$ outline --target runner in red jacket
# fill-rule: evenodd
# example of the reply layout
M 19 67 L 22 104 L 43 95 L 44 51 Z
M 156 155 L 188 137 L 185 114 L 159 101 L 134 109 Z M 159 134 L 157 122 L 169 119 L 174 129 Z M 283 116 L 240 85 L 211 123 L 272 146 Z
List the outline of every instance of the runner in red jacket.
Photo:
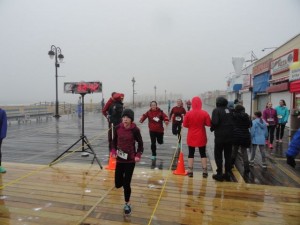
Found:
M 152 155 L 151 159 L 156 161 L 156 140 L 158 144 L 163 144 L 163 140 L 164 132 L 163 121 L 167 126 L 169 122 L 168 116 L 158 107 L 157 106 L 157 102 L 153 100 L 150 104 L 150 110 L 148 110 L 145 114 L 144 113 L 140 119 L 140 123 L 143 123 L 148 117 L 148 124 L 151 141 L 151 145 Z
M 208 175 L 207 170 L 207 161 L 206 150 L 207 138 L 205 126 L 211 127 L 211 120 L 209 115 L 206 111 L 202 110 L 202 100 L 197 96 L 192 99 L 192 110 L 188 111 L 185 116 L 183 122 L 184 127 L 188 128 L 187 140 L 187 144 L 189 149 L 188 162 L 188 176 L 193 178 L 193 168 L 195 148 L 198 147 L 200 152 L 202 168 L 203 168 L 203 178 L 207 178 Z
M 181 99 L 178 99 L 177 101 L 177 105 L 173 107 L 170 113 L 170 119 L 172 122 L 172 131 L 173 135 L 177 135 L 179 144 L 181 141 L 181 130 L 183 119 L 183 117 L 186 113 L 186 111 L 184 107 L 183 108 L 183 103 Z

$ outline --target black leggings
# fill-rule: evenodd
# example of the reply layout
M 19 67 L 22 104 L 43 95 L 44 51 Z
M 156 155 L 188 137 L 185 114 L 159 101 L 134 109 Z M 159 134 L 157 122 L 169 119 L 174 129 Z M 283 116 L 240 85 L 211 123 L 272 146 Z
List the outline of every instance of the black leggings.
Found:
M 285 126 L 287 124 L 283 123 L 281 124 L 277 124 L 276 129 L 276 140 L 281 139 L 283 138 Z
M 177 135 L 179 142 L 181 141 L 181 132 L 182 124 L 180 123 L 172 123 L 172 131 L 173 135 Z
M 270 125 L 266 128 L 268 128 L 268 134 L 267 141 L 270 137 L 270 143 L 273 144 L 274 137 L 274 133 L 276 125 Z
M 205 158 L 207 157 L 206 154 L 206 146 L 201 146 L 203 147 L 198 147 L 199 149 L 199 151 L 201 158 Z M 195 150 L 196 147 L 188 146 L 189 150 L 189 153 L 188 158 L 194 158 Z
M 125 202 L 129 202 L 130 201 L 131 191 L 131 186 L 130 186 L 133 173 L 135 167 L 135 163 L 118 163 L 116 164 L 115 177 L 115 187 L 117 188 L 121 188 L 122 186 L 124 190 L 124 194 Z
M 162 133 L 150 131 L 151 147 L 152 152 L 152 156 L 156 156 L 156 140 L 158 144 L 163 144 L 163 139 L 164 133 Z

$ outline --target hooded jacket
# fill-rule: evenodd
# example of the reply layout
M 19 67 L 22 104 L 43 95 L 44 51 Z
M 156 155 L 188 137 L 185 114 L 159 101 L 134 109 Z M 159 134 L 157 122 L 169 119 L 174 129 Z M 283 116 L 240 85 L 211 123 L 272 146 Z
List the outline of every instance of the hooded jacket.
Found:
M 233 134 L 233 115 L 230 109 L 227 107 L 228 103 L 227 99 L 223 97 L 218 97 L 216 100 L 216 108 L 213 110 L 211 120 L 211 131 L 214 131 L 215 137 L 215 142 L 218 143 L 222 142 L 227 143 L 228 143 L 232 142 Z
M 251 122 L 250 118 L 248 114 L 244 112 L 235 111 L 233 114 L 233 121 L 234 125 L 233 132 L 233 144 L 245 147 L 249 147 L 251 143 L 251 137 L 249 129 L 251 126 Z
M 276 110 L 272 108 L 266 108 L 263 112 L 263 118 L 265 121 L 267 123 L 272 126 L 275 125 L 277 125 L 278 121 L 277 114 Z
M 120 150 L 124 151 L 123 152 L 128 154 L 128 156 L 127 160 L 119 157 L 117 157 L 117 162 L 124 163 L 131 163 L 135 162 L 135 157 L 139 157 L 140 158 L 143 152 L 143 142 L 140 130 L 136 125 L 135 123 L 131 123 L 131 125 L 129 128 L 125 128 L 123 123 L 120 123 L 116 128 L 114 131 L 114 138 L 112 144 L 112 148 Z M 138 145 L 136 149 L 135 142 L 137 142 Z
M 289 145 L 288 149 L 286 153 L 287 156 L 291 156 L 295 158 L 299 153 L 300 151 L 300 129 L 298 129 L 296 133 L 293 136 L 292 140 Z
M 277 106 L 275 109 L 277 113 L 278 120 L 278 124 L 283 124 L 287 123 L 289 115 L 289 111 L 287 107 L 285 106 Z
M 268 135 L 267 125 L 266 125 L 265 121 L 260 118 L 256 118 L 256 119 L 252 121 L 251 134 L 252 144 L 263 145 L 265 145 L 265 141 Z
M 163 121 L 169 121 L 168 117 L 158 106 L 155 111 L 151 109 L 141 116 L 140 121 L 141 123 L 146 119 L 148 118 L 148 124 L 149 130 L 153 132 L 164 133 Z
M 209 115 L 206 111 L 202 110 L 202 100 L 198 97 L 197 96 L 192 99 L 192 110 L 187 112 L 184 118 L 183 122 L 183 126 L 187 128 L 188 128 L 187 138 L 187 142 L 188 146 L 195 147 L 199 147 L 206 146 L 207 142 L 207 138 L 205 126 L 211 127 L 211 120 Z
M 4 139 L 6 137 L 7 131 L 7 116 L 5 110 L 4 110 L 0 108 L 0 140 Z

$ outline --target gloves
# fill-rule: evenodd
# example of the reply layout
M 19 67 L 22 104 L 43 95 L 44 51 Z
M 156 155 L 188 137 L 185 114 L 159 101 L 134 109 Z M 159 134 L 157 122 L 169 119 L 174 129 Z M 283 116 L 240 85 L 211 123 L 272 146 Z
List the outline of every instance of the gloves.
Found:
M 135 162 L 139 162 L 141 158 L 137 156 L 135 156 Z
M 114 158 L 118 157 L 117 156 L 117 154 L 116 149 L 111 149 L 110 156 Z

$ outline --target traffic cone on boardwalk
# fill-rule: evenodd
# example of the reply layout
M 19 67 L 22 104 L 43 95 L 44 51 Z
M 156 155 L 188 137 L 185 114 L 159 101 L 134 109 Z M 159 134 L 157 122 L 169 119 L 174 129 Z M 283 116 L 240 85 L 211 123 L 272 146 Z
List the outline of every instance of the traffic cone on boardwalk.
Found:
M 187 171 L 185 169 L 184 163 L 183 152 L 181 151 L 179 155 L 179 157 L 177 165 L 177 169 L 173 171 L 173 174 L 178 175 L 185 175 L 183 176 L 187 175 Z
M 112 157 L 111 153 L 110 155 L 109 162 L 108 166 L 105 167 L 105 169 L 110 170 L 115 170 L 116 168 L 116 158 L 114 157 Z

